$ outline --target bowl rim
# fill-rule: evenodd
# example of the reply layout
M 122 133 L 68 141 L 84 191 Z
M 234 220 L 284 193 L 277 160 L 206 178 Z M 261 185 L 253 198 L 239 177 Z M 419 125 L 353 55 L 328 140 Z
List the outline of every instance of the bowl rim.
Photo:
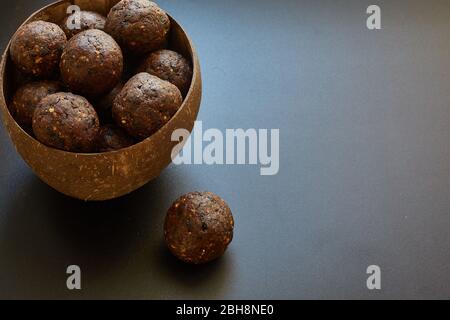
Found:
M 19 26 L 11 37 L 1 57 L 0 68 L 0 98 L 4 104 L 5 112 L 13 124 L 17 129 L 29 139 L 39 144 L 41 148 L 48 149 L 52 152 L 59 153 L 60 155 L 78 157 L 89 157 L 87 158 L 102 156 L 110 154 L 116 154 L 129 151 L 138 147 L 144 144 L 155 135 L 171 124 L 187 105 L 189 99 L 193 93 L 193 89 L 199 78 L 200 70 L 200 66 L 197 52 L 193 42 L 183 26 L 166 11 L 164 10 L 170 19 L 172 28 L 173 22 L 180 29 L 186 38 L 191 57 L 190 58 L 192 64 L 193 70 L 191 82 L 188 92 L 184 98 L 183 102 L 177 111 L 168 122 L 150 136 L 143 140 L 136 143 L 131 146 L 116 150 L 105 152 L 81 153 L 75 152 L 71 152 L 50 147 L 42 143 L 27 132 L 19 125 L 12 115 L 9 109 L 4 86 L 6 80 L 5 76 L 6 72 L 6 64 L 9 58 L 11 42 L 18 30 L 23 26 L 31 22 L 39 14 L 50 8 L 66 3 L 71 4 L 66 0 L 60 0 L 53 3 L 49 4 L 34 12 Z

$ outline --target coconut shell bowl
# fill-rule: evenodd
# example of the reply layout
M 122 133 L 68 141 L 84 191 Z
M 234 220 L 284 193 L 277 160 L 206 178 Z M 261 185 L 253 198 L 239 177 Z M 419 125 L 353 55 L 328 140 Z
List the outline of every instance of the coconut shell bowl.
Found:
M 171 136 L 174 130 L 182 128 L 192 131 L 200 106 L 202 87 L 199 60 L 192 42 L 184 30 L 170 15 L 171 27 L 168 48 L 182 54 L 192 62 L 193 74 L 191 85 L 189 90 L 180 109 L 167 124 L 151 136 L 143 141 L 130 147 L 113 152 L 87 154 L 66 152 L 48 147 L 38 141 L 24 130 L 14 119 L 9 111 L 8 106 L 18 85 L 18 81 L 9 53 L 10 43 L 3 53 L 0 69 L 0 82 L 1 86 L 0 107 L 4 124 L 17 151 L 38 177 L 51 187 L 68 196 L 87 201 L 101 201 L 117 198 L 138 189 L 159 175 L 171 162 L 172 151 L 178 142 L 171 141 Z M 60 23 L 67 15 L 67 8 L 71 5 L 77 5 L 83 10 L 96 11 L 106 16 L 110 9 L 119 1 L 97 0 L 81 0 L 79 1 L 59 1 L 43 8 L 30 16 L 23 24 L 38 20 Z

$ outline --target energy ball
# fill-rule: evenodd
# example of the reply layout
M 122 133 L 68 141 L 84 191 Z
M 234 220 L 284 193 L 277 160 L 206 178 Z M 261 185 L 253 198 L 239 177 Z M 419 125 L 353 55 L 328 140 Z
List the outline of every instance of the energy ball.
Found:
M 144 61 L 140 67 L 138 72 L 146 72 L 165 80 L 177 86 L 183 95 L 184 97 L 189 90 L 192 78 L 192 68 L 190 62 L 179 53 L 169 50 L 160 50 L 150 54 Z
M 234 220 L 230 209 L 224 200 L 218 196 L 210 192 L 193 192 L 185 195 L 176 200 L 168 211 L 166 217 L 164 229 L 165 239 L 169 249 L 175 256 L 186 263 L 199 264 L 205 263 L 213 260 L 223 255 L 233 238 Z
M 123 130 L 116 126 L 112 125 L 106 125 L 101 127 L 98 137 L 98 149 L 97 147 L 98 152 L 106 152 L 118 150 L 134 145 L 134 140 L 126 134 Z
M 21 27 L 12 38 L 10 49 L 10 55 L 13 62 L 21 72 L 32 75 L 35 77 L 51 77 L 57 72 L 62 52 L 67 42 L 66 36 L 64 32 L 58 25 L 43 21 L 36 21 L 27 24 Z
M 97 97 L 107 93 L 113 89 L 121 78 L 123 70 L 123 57 L 121 49 L 113 38 L 101 30 L 92 29 L 81 32 L 69 40 L 61 58 L 61 62 L 60 66 L 62 79 L 71 91 L 90 97 Z
M 138 140 L 142 140 L 150 136 L 166 124 L 177 111 L 182 103 L 182 96 L 178 88 L 172 84 L 159 78 L 146 73 L 139 73 L 129 80 L 114 101 L 112 112 L 114 120 L 121 127 L 130 135 Z
M 91 152 L 94 148 L 99 131 L 99 119 L 92 105 L 83 97 L 69 93 L 57 93 L 48 96 L 41 100 L 34 113 L 33 120 L 33 131 L 37 139 L 47 146 L 67 151 L 76 152 Z
M 112 8 L 107 17 L 105 27 L 105 31 L 113 36 L 120 45 L 128 51 L 136 55 L 140 55 L 163 48 L 166 43 L 167 36 L 170 29 L 170 20 L 166 13 L 154 2 L 147 0 L 122 0 Z
M 61 91 L 62 86 L 59 82 L 55 81 L 36 81 L 24 85 L 19 88 L 16 92 L 12 100 L 12 108 L 15 115 L 16 121 L 23 126 L 29 128 L 32 124 L 32 120 L 34 112 L 41 100 L 47 96 Z
M 66 17 L 61 24 L 61 27 L 66 34 L 68 39 L 72 38 L 75 35 L 83 31 L 91 29 L 96 29 L 103 30 L 106 22 L 106 18 L 102 15 L 95 12 L 89 11 L 80 11 L 72 14 Z M 79 22 L 79 25 L 76 24 Z

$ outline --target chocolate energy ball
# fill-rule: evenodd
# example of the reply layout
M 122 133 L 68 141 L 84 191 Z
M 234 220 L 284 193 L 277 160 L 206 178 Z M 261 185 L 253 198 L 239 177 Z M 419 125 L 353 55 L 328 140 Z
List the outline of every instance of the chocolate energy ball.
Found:
M 21 72 L 32 75 L 36 77 L 51 77 L 57 72 L 60 58 L 67 41 L 65 33 L 58 25 L 43 21 L 36 21 L 27 24 L 21 27 L 12 38 L 10 49 L 10 55 L 13 62 Z
M 121 46 L 132 53 L 138 55 L 147 53 L 164 47 L 170 28 L 170 20 L 166 13 L 153 2 L 148 0 L 122 0 L 112 8 L 107 17 L 105 27 L 105 31 L 112 35 Z
M 70 39 L 62 55 L 60 65 L 62 78 L 71 91 L 90 97 L 97 97 L 107 93 L 113 89 L 121 78 L 123 70 L 123 57 L 121 49 L 113 38 L 101 30 L 92 29 L 81 32 Z
M 60 92 L 62 87 L 60 83 L 56 81 L 36 81 L 24 85 L 19 88 L 16 92 L 12 100 L 12 107 L 14 111 L 15 117 L 17 122 L 22 125 L 26 127 L 31 127 L 33 115 L 35 110 L 42 99 L 51 94 L 55 93 Z
M 143 140 L 154 133 L 170 120 L 182 104 L 182 96 L 178 88 L 172 84 L 159 78 L 146 73 L 139 73 L 129 80 L 114 101 L 112 112 L 114 119 L 119 126 L 126 130 L 128 134 L 139 140 Z
M 218 196 L 210 192 L 194 192 L 185 195 L 176 200 L 168 211 L 165 222 L 164 230 L 166 243 L 173 254 L 184 262 L 195 264 L 202 264 L 213 260 L 223 255 L 233 238 L 234 220 L 230 209 L 224 200 Z
M 98 152 L 106 152 L 118 150 L 134 145 L 134 140 L 130 137 L 120 128 L 116 126 L 112 125 L 106 125 L 101 127 L 98 137 L 97 148 Z
M 150 54 L 139 68 L 139 72 L 146 72 L 170 82 L 178 87 L 184 97 L 189 90 L 192 78 L 192 68 L 190 62 L 179 53 L 169 50 L 160 50 Z
M 99 119 L 92 105 L 83 97 L 69 93 L 57 93 L 48 96 L 41 100 L 34 113 L 33 120 L 33 131 L 37 139 L 44 144 L 48 146 L 67 151 L 76 152 L 91 152 L 94 148 L 99 131 Z
M 61 24 L 61 28 L 63 29 L 66 34 L 68 39 L 72 38 L 75 35 L 83 31 L 91 29 L 96 29 L 103 30 L 106 22 L 106 17 L 102 16 L 102 15 L 95 12 L 89 11 L 80 11 L 70 15 L 65 18 Z M 79 25 L 75 24 L 79 21 Z

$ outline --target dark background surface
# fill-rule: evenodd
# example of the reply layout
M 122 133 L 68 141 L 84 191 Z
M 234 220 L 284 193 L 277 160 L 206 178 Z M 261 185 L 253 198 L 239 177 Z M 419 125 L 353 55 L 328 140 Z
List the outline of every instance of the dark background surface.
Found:
M 171 166 L 157 179 L 131 195 L 106 203 L 83 203 L 58 194 L 36 178 L 14 150 L 4 129 L 0 130 L 0 298 L 385 298 L 450 298 L 450 89 L 450 1 L 376 1 L 382 8 L 382 31 L 368 31 L 365 25 L 366 9 L 373 1 L 224 1 L 192 0 L 188 1 L 159 1 L 160 5 L 184 25 L 196 44 L 203 68 L 204 92 L 200 115 L 204 128 L 279 128 L 281 132 L 281 155 L 280 174 L 272 177 L 261 177 L 257 166 Z M 210 190 L 225 198 L 234 212 L 236 224 L 234 241 L 222 259 L 201 267 L 185 266 L 174 259 L 164 247 L 162 229 L 165 212 L 175 198 L 192 190 Z M 20 23 L 34 11 L 50 1 L 2 1 L 0 15 L 1 43 L 3 48 Z M 82 267 L 83 291 L 69 292 L 65 286 L 65 267 L 76 263 Z M 374 263 L 382 268 L 382 291 L 374 292 L 366 288 L 366 267 Z

